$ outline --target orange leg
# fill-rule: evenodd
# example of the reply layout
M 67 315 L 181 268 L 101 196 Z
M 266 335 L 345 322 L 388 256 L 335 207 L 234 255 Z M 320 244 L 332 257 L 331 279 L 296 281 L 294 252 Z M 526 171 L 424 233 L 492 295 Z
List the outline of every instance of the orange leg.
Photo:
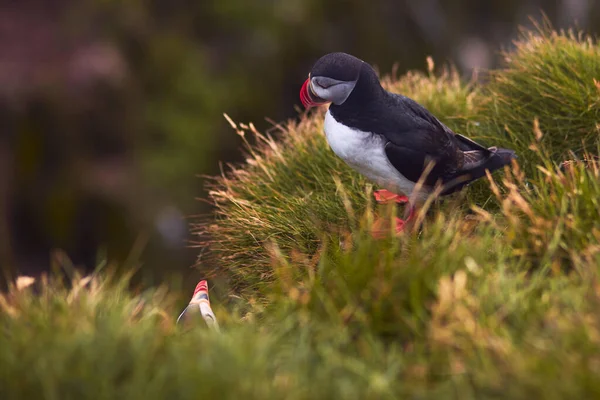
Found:
M 374 197 L 377 202 L 382 204 L 386 204 L 393 201 L 399 204 L 403 204 L 408 203 L 409 200 L 407 196 L 400 195 L 396 194 L 384 189 L 380 190 L 374 191 Z
M 407 213 L 408 211 L 408 216 L 404 220 L 400 218 L 396 217 L 393 223 L 396 235 L 400 234 L 404 229 L 407 223 L 413 218 L 414 214 L 414 207 L 409 203 Z M 389 228 L 386 229 L 386 221 L 379 219 L 374 224 L 372 233 L 373 237 L 378 239 L 383 237 L 389 232 Z

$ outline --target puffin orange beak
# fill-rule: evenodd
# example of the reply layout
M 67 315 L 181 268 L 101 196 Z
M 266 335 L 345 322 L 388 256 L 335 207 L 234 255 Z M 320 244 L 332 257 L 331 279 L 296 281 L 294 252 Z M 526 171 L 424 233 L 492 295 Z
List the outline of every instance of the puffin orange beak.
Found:
M 328 103 L 326 100 L 322 99 L 314 94 L 310 86 L 310 78 L 304 82 L 301 88 L 300 93 L 300 98 L 305 108 L 309 108 L 321 105 Z

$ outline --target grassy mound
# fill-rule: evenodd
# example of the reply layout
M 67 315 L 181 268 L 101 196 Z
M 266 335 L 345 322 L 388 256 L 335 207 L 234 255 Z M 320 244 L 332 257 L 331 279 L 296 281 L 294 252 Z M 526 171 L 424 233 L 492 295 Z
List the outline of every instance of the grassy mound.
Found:
M 254 136 L 258 144 L 247 146 L 247 162 L 214 181 L 210 195 L 217 209 L 216 220 L 198 224 L 197 232 L 210 238 L 206 243 L 210 256 L 200 259 L 201 263 L 224 270 L 237 290 L 258 289 L 272 277 L 270 246 L 274 243 L 287 255 L 296 250 L 306 253 L 313 259 L 321 256 L 319 249 L 327 238 L 356 227 L 356 216 L 373 209 L 369 183 L 343 163 L 329 148 L 322 132 L 323 109 L 310 116 L 304 115 L 298 123 L 292 122 L 278 128 L 277 137 L 261 135 L 250 126 L 233 124 L 240 134 Z M 534 173 L 539 165 L 549 167 L 565 159 L 583 155 L 584 146 L 595 146 L 598 138 L 600 110 L 600 48 L 590 37 L 570 32 L 555 33 L 543 26 L 537 32 L 524 32 L 514 51 L 505 54 L 506 66 L 489 74 L 489 82 L 483 86 L 462 82 L 454 70 L 444 70 L 439 76 L 433 73 L 433 62 L 428 59 L 429 73 L 411 72 L 401 78 L 385 77 L 381 80 L 388 90 L 405 94 L 421 103 L 453 129 L 487 145 L 496 145 L 515 149 L 531 184 L 538 184 Z M 466 196 L 462 210 L 473 204 L 498 212 L 499 206 L 483 178 L 469 187 L 466 192 L 456 195 L 453 208 Z

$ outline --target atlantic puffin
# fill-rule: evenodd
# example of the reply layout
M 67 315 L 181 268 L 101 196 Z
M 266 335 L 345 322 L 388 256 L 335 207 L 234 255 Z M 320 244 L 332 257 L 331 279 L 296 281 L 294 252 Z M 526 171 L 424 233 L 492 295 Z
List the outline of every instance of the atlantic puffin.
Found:
M 300 98 L 305 108 L 331 103 L 323 121 L 327 141 L 333 152 L 352 168 L 383 189 L 374 192 L 375 199 L 381 203 L 393 201 L 407 205 L 404 219 L 396 218 L 396 231 L 400 232 L 413 216 L 415 207 L 428 198 L 438 185 L 440 196 L 448 195 L 461 189 L 470 183 L 484 176 L 486 170 L 492 172 L 509 164 L 516 156 L 513 150 L 494 147 L 487 148 L 462 135 L 455 133 L 441 122 L 424 107 L 408 97 L 386 91 L 381 85 L 375 70 L 367 63 L 349 54 L 338 52 L 325 55 L 316 61 L 300 91 Z M 417 193 L 414 188 L 423 174 L 424 178 L 422 188 Z

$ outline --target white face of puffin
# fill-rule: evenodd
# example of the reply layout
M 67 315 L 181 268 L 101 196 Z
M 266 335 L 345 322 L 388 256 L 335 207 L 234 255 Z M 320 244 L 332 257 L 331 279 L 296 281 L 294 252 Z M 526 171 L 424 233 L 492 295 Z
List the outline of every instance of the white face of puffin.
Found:
M 310 77 L 310 90 L 317 96 L 322 99 L 337 105 L 343 104 L 351 93 L 356 85 L 356 81 L 343 81 L 321 76 Z

